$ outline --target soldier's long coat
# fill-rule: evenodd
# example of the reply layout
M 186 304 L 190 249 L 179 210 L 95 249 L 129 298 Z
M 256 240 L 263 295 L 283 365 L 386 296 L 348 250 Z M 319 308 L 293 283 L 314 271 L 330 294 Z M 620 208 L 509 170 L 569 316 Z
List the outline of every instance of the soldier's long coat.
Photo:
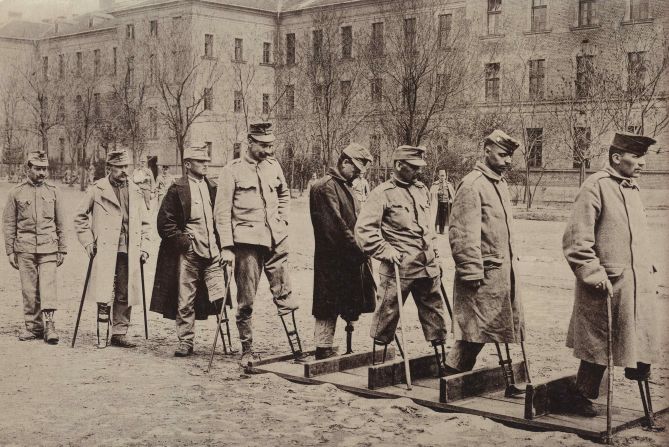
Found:
M 450 218 L 449 237 L 452 254 L 455 262 L 454 309 L 456 324 L 456 336 L 463 340 L 477 343 L 499 342 L 520 343 L 524 324 L 522 305 L 518 291 L 517 258 L 513 245 L 513 219 L 509 193 L 506 181 L 479 161 L 474 170 L 463 178 L 456 191 Z M 478 289 L 472 288 L 467 281 L 481 280 L 482 284 Z
M 310 190 L 310 211 L 315 240 L 313 302 L 312 314 L 317 318 L 326 319 L 341 316 L 348 321 L 356 321 L 361 313 L 373 312 L 375 308 L 376 287 L 372 276 L 371 261 L 357 245 L 353 232 L 359 210 L 359 206 L 350 188 L 346 186 L 344 178 L 335 170 L 331 170 L 324 177 L 315 181 Z
M 74 226 L 80 243 L 85 247 L 94 242 L 97 244 L 97 252 L 93 260 L 90 280 L 87 288 L 86 295 L 88 301 L 109 302 L 113 301 L 113 289 L 118 246 L 123 217 L 119 202 L 107 176 L 93 183 L 75 211 Z M 142 303 L 140 260 L 141 251 L 148 251 L 146 246 L 149 238 L 150 224 L 148 218 L 148 212 L 140 189 L 129 180 L 128 185 L 129 211 L 128 236 L 128 302 L 130 306 Z
M 564 254 L 576 278 L 574 306 L 567 337 L 567 346 L 573 348 L 575 357 L 592 363 L 607 365 L 607 321 L 605 292 L 595 289 L 596 285 L 607 278 L 611 281 L 614 291 L 612 302 L 614 360 L 615 366 L 636 367 L 636 362 L 651 363 L 655 360 L 657 349 L 655 269 L 650 260 L 649 237 L 645 212 L 636 183 L 617 174 L 613 168 L 607 167 L 586 179 L 576 198 L 572 214 L 563 237 L 563 248 Z

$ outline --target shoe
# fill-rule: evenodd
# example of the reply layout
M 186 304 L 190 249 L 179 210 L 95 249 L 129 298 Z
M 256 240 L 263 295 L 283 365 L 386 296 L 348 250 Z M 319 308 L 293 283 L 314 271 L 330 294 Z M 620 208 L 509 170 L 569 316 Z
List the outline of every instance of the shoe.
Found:
M 18 336 L 19 341 L 28 341 L 37 339 L 41 339 L 43 335 L 41 332 L 37 333 L 23 329 Z
M 551 412 L 565 414 L 572 414 L 590 418 L 598 416 L 599 414 L 592 401 L 586 397 L 572 384 L 560 389 L 556 389 L 549 393 L 549 408 Z
M 317 347 L 315 353 L 315 359 L 317 360 L 321 360 L 337 356 L 338 355 L 337 348 L 329 347 Z
M 180 343 L 176 350 L 175 349 L 174 356 L 177 357 L 184 357 L 191 356 L 193 353 L 193 346 L 185 343 Z
M 239 363 L 245 373 L 249 374 L 253 372 L 252 367 L 252 363 L 260 360 L 260 358 L 257 354 L 250 350 L 242 353 Z
M 49 344 L 56 345 L 59 341 L 59 336 L 56 330 L 54 321 L 47 321 L 45 326 L 44 337 L 44 341 Z
M 111 336 L 110 345 L 112 346 L 126 348 L 133 348 L 137 346 L 135 343 L 130 342 L 124 334 L 115 334 Z

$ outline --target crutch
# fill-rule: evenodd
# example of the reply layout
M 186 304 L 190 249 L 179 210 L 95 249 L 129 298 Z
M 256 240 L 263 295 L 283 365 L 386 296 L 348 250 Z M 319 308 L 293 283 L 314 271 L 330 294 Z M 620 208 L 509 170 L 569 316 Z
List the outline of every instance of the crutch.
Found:
M 403 355 L 405 370 L 407 386 L 407 391 L 412 389 L 410 365 L 407 346 L 405 342 L 403 327 L 403 305 L 401 285 L 400 278 L 399 269 L 397 264 L 393 263 L 395 274 L 397 292 L 397 296 L 399 312 L 399 329 L 402 345 L 404 345 L 404 350 Z
M 212 350 L 208 366 L 206 372 L 207 374 L 210 370 L 212 365 L 218 338 L 219 332 L 221 332 L 220 323 L 223 318 L 224 318 L 225 308 L 227 301 L 228 294 L 232 278 L 232 274 L 226 274 L 227 278 L 225 290 L 221 308 L 220 314 L 217 315 L 217 326 L 213 343 Z M 227 272 L 227 263 L 225 267 Z
M 142 294 L 143 310 L 144 321 L 145 335 L 145 339 L 149 340 L 148 339 L 148 326 L 147 315 L 146 300 L 145 291 L 144 268 L 144 261 L 140 258 L 140 263 L 141 285 Z
M 81 317 L 85 298 L 89 281 L 91 276 L 92 266 L 94 255 L 89 258 L 89 262 L 88 266 L 84 285 L 77 317 L 73 336 L 72 340 L 71 347 L 74 348 Z
M 612 416 L 613 394 L 614 369 L 613 354 L 612 323 L 612 297 L 610 293 L 607 293 L 606 301 L 607 311 L 607 363 L 608 373 L 607 396 L 607 432 L 605 440 L 606 444 L 612 444 Z

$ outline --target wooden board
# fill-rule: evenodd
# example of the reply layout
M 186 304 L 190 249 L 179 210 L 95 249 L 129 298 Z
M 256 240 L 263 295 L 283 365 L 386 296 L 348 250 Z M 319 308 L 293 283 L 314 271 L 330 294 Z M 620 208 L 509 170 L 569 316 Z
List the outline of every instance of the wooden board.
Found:
M 400 359 L 369 367 L 368 380 L 367 387 L 372 390 L 390 386 L 406 382 L 404 360 Z M 437 377 L 437 367 L 434 354 L 410 359 L 409 360 L 412 381 L 427 377 Z
M 373 357 L 373 352 L 362 352 L 332 357 L 327 359 L 319 360 L 313 360 L 304 362 L 304 377 L 314 377 L 320 375 L 342 371 L 368 365 L 372 363 Z M 386 361 L 394 360 L 395 356 L 395 348 L 389 345 L 386 355 Z M 379 357 L 378 352 L 376 357 Z
M 446 403 L 503 390 L 506 386 L 503 369 L 500 367 L 490 367 L 448 376 L 441 378 L 440 385 L 440 402 Z M 512 368 L 516 384 L 521 388 L 520 384 L 526 381 L 526 373 L 524 362 L 512 363 Z

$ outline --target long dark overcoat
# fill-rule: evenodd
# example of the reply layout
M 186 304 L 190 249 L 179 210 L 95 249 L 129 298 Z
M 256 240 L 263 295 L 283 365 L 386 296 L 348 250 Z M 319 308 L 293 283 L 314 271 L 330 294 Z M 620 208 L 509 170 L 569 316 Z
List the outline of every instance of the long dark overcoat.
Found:
M 372 313 L 375 308 L 376 287 L 372 274 L 371 261 L 356 244 L 353 232 L 359 210 L 359 205 L 343 177 L 333 168 L 328 173 L 313 184 L 310 193 L 310 209 L 315 241 L 314 267 L 313 306 L 312 314 L 317 318 L 325 319 L 340 316 L 347 321 L 356 321 L 361 313 Z
M 187 252 L 191 244 L 190 238 L 184 231 L 191 214 L 191 195 L 189 183 L 187 177 L 182 177 L 176 181 L 169 188 L 161 204 L 157 218 L 157 230 L 162 240 L 160 246 L 157 260 L 156 273 L 150 306 L 150 310 L 158 313 L 162 313 L 165 318 L 175 319 L 178 306 L 178 293 L 179 265 L 180 255 Z M 207 319 L 209 315 L 217 315 L 217 310 L 215 304 L 209 302 L 207 289 L 203 280 L 198 283 L 198 289 L 195 301 L 195 307 L 196 319 Z M 210 181 L 206 179 L 213 208 L 216 195 L 216 186 Z M 219 238 L 215 230 L 216 241 L 220 245 Z

